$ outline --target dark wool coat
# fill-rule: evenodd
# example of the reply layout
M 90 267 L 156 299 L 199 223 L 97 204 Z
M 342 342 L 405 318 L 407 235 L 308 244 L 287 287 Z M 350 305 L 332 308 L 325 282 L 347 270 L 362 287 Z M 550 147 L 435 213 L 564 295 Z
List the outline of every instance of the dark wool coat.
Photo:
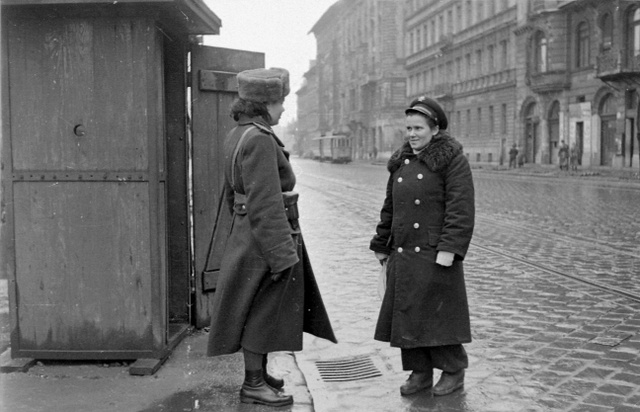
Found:
M 286 216 L 282 192 L 293 190 L 296 180 L 283 144 L 275 135 L 268 124 L 259 118 L 242 118 L 227 138 L 224 148 L 225 164 L 224 203 L 220 212 L 232 219 L 230 232 L 224 246 L 218 282 L 212 304 L 212 315 L 208 346 L 208 356 L 234 353 L 242 347 L 257 353 L 266 353 L 274 351 L 298 351 L 302 349 L 302 331 L 336 342 L 306 251 L 302 236 L 290 223 Z M 231 176 L 232 158 L 235 147 L 243 133 L 250 127 L 254 127 L 246 136 L 238 151 L 235 170 L 235 189 L 244 196 L 234 195 Z M 270 276 L 293 266 L 293 271 L 275 283 Z
M 441 130 L 419 154 L 415 155 L 407 142 L 387 162 L 390 175 L 380 221 L 370 245 L 371 250 L 389 255 L 387 270 L 387 286 L 374 336 L 376 340 L 390 342 L 391 346 L 405 348 L 428 347 L 471 342 L 469 314 L 462 262 L 469 246 L 474 226 L 474 189 L 470 167 L 459 143 Z M 447 251 L 456 254 L 451 268 L 435 264 L 437 251 Z

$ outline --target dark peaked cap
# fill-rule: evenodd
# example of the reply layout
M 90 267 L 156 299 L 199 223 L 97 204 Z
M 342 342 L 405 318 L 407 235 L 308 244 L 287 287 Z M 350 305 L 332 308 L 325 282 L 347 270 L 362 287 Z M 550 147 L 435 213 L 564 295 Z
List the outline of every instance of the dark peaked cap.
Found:
M 275 102 L 285 97 L 290 92 L 289 79 L 289 73 L 286 69 L 278 68 L 272 68 L 266 69 L 262 68 L 242 71 L 237 76 L 239 97 L 246 100 L 263 103 L 268 102 Z
M 409 108 L 405 110 L 405 114 L 409 114 L 412 112 L 416 112 L 432 119 L 441 130 L 446 130 L 448 123 L 447 117 L 439 104 L 434 100 L 425 96 L 420 96 L 420 97 L 412 101 Z

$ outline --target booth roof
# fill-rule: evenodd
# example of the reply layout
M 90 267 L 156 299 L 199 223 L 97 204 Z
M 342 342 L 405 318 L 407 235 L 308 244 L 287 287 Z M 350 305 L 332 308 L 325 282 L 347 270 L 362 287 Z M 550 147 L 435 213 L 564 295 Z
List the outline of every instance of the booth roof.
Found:
M 221 25 L 221 20 L 204 2 L 204 0 L 119 0 L 115 2 L 112 0 L 2 0 L 2 6 L 27 6 L 42 5 L 61 6 L 66 5 L 71 6 L 75 5 L 84 6 L 112 4 L 115 7 L 126 5 L 138 6 L 155 7 L 172 14 L 172 18 L 179 18 L 190 35 L 219 34 L 219 30 Z

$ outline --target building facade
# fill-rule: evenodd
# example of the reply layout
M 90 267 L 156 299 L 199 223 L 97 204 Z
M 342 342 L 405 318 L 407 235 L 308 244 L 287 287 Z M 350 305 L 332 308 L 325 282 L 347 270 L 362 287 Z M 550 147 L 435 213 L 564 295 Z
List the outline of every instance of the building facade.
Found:
M 336 133 L 352 136 L 355 158 L 366 158 L 373 150 L 389 154 L 402 143 L 404 137 L 403 110 L 412 99 L 424 94 L 437 98 L 449 117 L 449 130 L 464 146 L 466 155 L 472 163 L 507 164 L 509 149 L 516 144 L 522 163 L 559 164 L 558 152 L 563 143 L 572 148 L 579 165 L 591 167 L 603 166 L 621 168 L 638 167 L 640 162 L 639 106 L 640 78 L 640 0 L 406 0 L 402 2 L 375 0 L 339 1 L 330 7 L 312 29 L 317 41 L 317 61 L 316 65 L 318 110 L 317 135 Z
M 637 167 L 640 144 L 638 137 L 638 91 L 640 87 L 640 2 L 636 0 L 614 0 L 607 2 L 588 0 L 449 0 L 406 0 L 405 5 L 405 45 L 408 99 L 424 94 L 435 96 L 442 104 L 449 117 L 451 131 L 463 144 L 470 162 L 505 164 L 509 146 L 517 145 L 523 163 L 558 164 L 558 150 L 563 141 L 577 153 L 579 163 L 585 166 Z
M 319 118 L 318 81 L 316 61 L 312 60 L 309 65 L 309 70 L 305 72 L 302 85 L 296 93 L 297 97 L 297 113 L 296 130 L 294 135 L 295 139 L 293 151 L 300 156 L 304 155 L 308 150 L 307 140 L 319 136 Z
M 406 92 L 403 47 L 403 24 L 402 3 L 392 0 L 340 0 L 327 10 L 311 29 L 316 38 L 317 50 L 315 73 L 317 77 L 318 121 L 317 133 L 308 136 L 343 135 L 351 139 L 353 157 L 357 159 L 371 158 L 380 153 L 391 152 L 403 141 L 403 110 L 406 105 Z
M 504 163 L 508 145 L 514 141 L 515 104 L 517 89 L 514 31 L 517 27 L 516 0 L 482 1 L 456 0 L 445 1 L 431 0 L 410 1 L 405 2 L 406 28 L 406 65 L 408 80 L 407 97 L 414 98 L 422 94 L 432 96 L 439 100 L 448 116 L 451 134 L 460 140 L 471 162 Z
M 528 162 L 557 164 L 559 141 L 563 141 L 577 151 L 579 164 L 586 166 L 604 166 L 620 168 L 638 167 L 640 143 L 638 132 L 638 93 L 640 89 L 640 1 L 613 0 L 605 2 L 590 0 L 548 2 L 532 1 L 518 13 L 519 24 L 516 30 L 518 57 L 525 69 L 517 98 L 518 113 L 516 135 L 524 148 Z

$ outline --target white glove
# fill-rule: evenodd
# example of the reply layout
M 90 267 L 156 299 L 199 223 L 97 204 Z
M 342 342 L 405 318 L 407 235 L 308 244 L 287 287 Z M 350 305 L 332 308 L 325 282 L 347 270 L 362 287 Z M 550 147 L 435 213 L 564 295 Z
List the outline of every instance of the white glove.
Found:
M 378 259 L 382 265 L 382 262 L 388 258 L 388 255 L 383 253 L 378 252 L 374 252 L 376 259 Z
M 450 252 L 444 251 L 438 251 L 437 253 L 436 262 L 437 264 L 442 266 L 449 267 L 453 264 L 453 259 L 454 261 L 455 254 Z

